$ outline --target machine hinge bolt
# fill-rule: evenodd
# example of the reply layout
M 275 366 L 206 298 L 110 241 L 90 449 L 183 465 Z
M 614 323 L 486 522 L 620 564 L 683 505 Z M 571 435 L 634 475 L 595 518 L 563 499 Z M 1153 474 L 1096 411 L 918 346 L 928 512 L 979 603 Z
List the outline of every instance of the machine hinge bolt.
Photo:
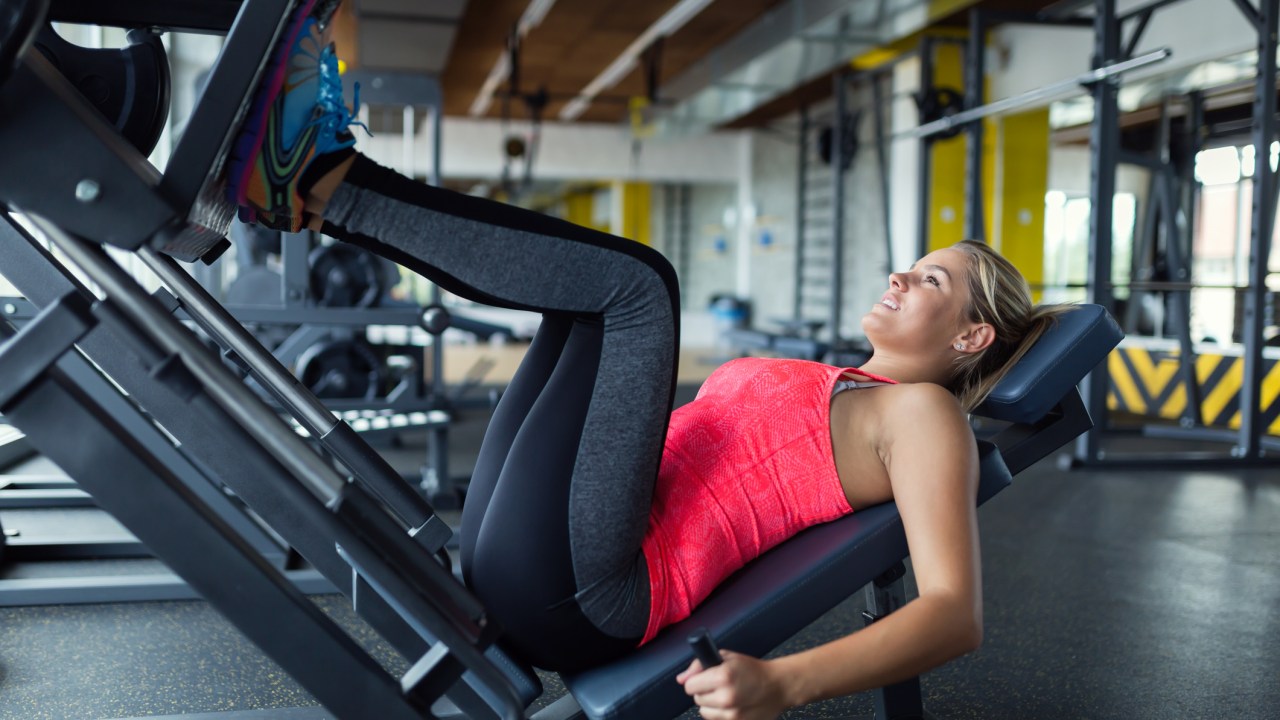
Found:
M 101 186 L 95 180 L 89 179 L 83 179 L 77 185 L 75 189 L 75 196 L 77 200 L 83 203 L 91 203 L 97 200 L 101 194 Z

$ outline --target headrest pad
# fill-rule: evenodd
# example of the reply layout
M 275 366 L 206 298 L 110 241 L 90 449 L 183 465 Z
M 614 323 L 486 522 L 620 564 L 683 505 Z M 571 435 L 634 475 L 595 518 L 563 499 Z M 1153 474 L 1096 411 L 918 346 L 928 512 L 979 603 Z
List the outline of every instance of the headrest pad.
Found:
M 1101 305 L 1083 304 L 1063 313 L 1000 383 L 982 405 L 975 409 L 975 414 L 1009 422 L 1032 423 L 1041 418 L 1098 364 L 1102 362 L 1124 336 L 1118 325 Z

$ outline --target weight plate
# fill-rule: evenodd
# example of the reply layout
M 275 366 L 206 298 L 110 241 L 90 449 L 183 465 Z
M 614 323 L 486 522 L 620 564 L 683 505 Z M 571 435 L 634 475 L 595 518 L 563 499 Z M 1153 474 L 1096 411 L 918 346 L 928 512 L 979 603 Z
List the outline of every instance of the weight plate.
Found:
M 359 247 L 348 244 L 339 243 L 316 247 L 308 256 L 310 288 L 312 297 L 319 307 L 376 307 L 383 293 L 384 275 L 380 259 L 375 255 Z
M 297 375 L 300 381 L 318 397 L 328 399 L 375 399 L 381 391 L 383 368 L 383 361 L 366 342 L 355 340 L 331 340 L 314 344 L 300 355 L 297 366 Z

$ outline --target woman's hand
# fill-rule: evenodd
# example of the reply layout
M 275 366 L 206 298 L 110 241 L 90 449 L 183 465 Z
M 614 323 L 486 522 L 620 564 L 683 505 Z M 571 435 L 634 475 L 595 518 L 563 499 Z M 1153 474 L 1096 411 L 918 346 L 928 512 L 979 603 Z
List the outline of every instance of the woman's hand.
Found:
M 704 671 L 700 662 L 696 660 L 676 678 L 700 708 L 701 716 L 708 720 L 774 720 L 788 708 L 781 679 L 770 662 L 731 652 L 721 650 L 723 661 L 720 665 Z

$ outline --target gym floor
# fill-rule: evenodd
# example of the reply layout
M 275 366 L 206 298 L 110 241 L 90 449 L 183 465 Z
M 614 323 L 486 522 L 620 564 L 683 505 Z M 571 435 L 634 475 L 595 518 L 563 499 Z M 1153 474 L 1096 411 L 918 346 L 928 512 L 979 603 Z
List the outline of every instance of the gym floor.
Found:
M 939 718 L 1280 718 L 1280 473 L 1265 470 L 1165 471 L 1062 471 L 1051 458 L 1026 471 L 980 511 L 985 588 L 985 642 L 980 651 L 923 676 L 927 706 Z M 262 717 L 296 717 L 282 709 L 316 705 L 303 690 L 203 602 L 152 603 L 0 609 L 0 718 L 82 720 L 277 708 Z M 861 625 L 862 597 L 854 597 L 779 648 L 784 653 L 816 645 Z M 326 595 L 315 600 L 391 668 L 404 664 L 336 597 Z M 450 437 L 453 468 L 465 473 L 473 461 L 486 418 L 474 414 L 458 424 Z M 808 706 L 791 712 L 787 718 L 830 718 L 872 714 L 869 693 Z M 407 436 L 400 447 L 384 451 L 398 468 L 409 472 L 421 464 L 425 437 Z M 92 570 L 135 571 L 153 561 L 92 563 Z M 540 705 L 564 693 L 552 675 Z M 689 399 L 697 385 L 682 385 L 680 398 Z

